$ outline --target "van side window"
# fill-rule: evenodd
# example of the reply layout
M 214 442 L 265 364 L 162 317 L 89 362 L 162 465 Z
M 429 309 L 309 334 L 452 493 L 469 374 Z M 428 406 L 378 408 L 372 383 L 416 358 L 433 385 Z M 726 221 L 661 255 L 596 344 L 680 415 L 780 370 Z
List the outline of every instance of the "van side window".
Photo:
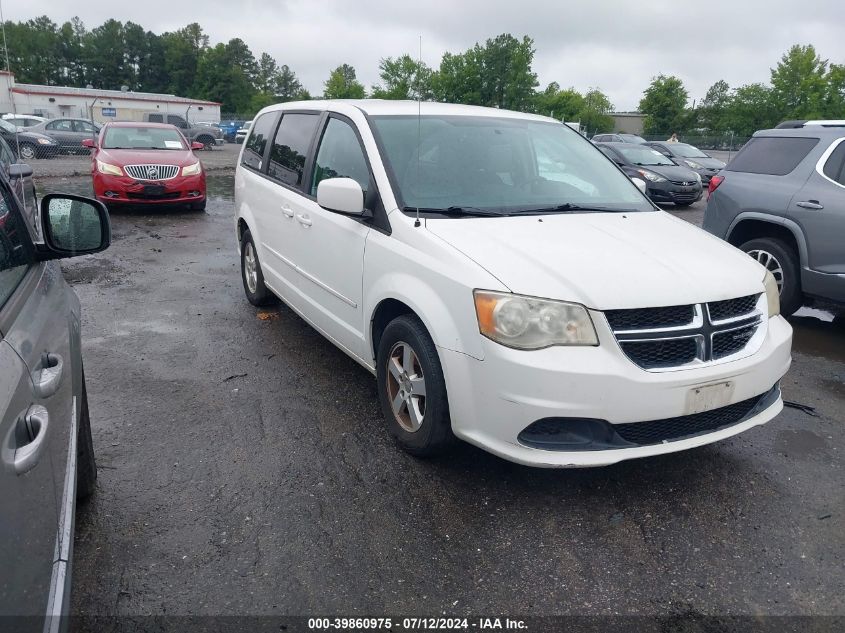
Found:
M 261 170 L 264 156 L 268 140 L 273 131 L 276 120 L 276 113 L 271 112 L 260 116 L 253 124 L 250 129 L 243 153 L 242 164 L 257 170 Z
M 360 184 L 366 196 L 370 180 L 369 171 L 363 151 L 356 135 L 351 126 L 345 122 L 331 117 L 328 123 L 317 154 L 312 181 L 311 194 L 316 195 L 318 183 L 325 179 L 340 177 L 352 178 Z
M 319 120 L 319 114 L 292 113 L 284 114 L 273 143 L 270 154 L 268 170 L 268 175 L 285 184 L 296 187 L 301 187 L 306 157 Z

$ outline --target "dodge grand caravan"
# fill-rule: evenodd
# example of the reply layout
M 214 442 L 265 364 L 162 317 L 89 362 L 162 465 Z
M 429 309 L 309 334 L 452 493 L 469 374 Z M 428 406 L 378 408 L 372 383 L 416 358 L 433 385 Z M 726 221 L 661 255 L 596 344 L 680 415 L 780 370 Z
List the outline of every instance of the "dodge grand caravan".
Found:
M 576 132 L 552 119 L 508 111 L 445 104 L 383 101 L 325 101 L 273 105 L 259 112 L 242 149 L 235 180 L 236 229 L 245 295 L 256 306 L 282 301 L 377 378 L 379 399 L 388 427 L 403 448 L 418 456 L 442 452 L 458 437 L 514 462 L 545 467 L 590 466 L 683 450 L 720 440 L 768 422 L 782 410 L 779 382 L 790 366 L 791 328 L 779 314 L 778 286 L 764 267 L 730 245 L 654 207 L 616 165 Z

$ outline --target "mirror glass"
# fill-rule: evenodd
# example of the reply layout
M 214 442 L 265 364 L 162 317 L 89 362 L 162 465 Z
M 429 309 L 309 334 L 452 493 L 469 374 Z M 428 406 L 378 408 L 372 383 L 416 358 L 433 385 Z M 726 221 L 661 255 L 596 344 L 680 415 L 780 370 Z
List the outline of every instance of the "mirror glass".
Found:
M 102 246 L 102 227 L 98 209 L 88 202 L 66 198 L 50 198 L 47 217 L 52 244 L 57 249 L 70 252 L 96 250 Z

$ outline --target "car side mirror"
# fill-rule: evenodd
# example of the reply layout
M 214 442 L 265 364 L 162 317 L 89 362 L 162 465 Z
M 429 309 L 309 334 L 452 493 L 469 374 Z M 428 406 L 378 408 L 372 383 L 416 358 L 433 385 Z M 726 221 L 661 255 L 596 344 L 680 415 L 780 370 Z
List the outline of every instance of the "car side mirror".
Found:
M 204 144 L 200 142 L 195 141 L 191 143 L 191 149 L 194 150 L 201 150 L 205 148 Z
M 364 197 L 363 190 L 358 182 L 350 178 L 331 178 L 320 181 L 317 188 L 317 204 L 330 211 L 359 216 L 364 214 Z
M 95 140 L 90 138 L 86 138 L 82 140 L 82 146 L 88 148 L 94 148 L 97 146 Z
M 8 175 L 10 179 L 19 179 L 32 176 L 33 170 L 30 165 L 22 163 L 14 163 L 9 166 L 8 171 Z
M 72 194 L 48 194 L 43 197 L 40 205 L 44 239 L 45 243 L 40 249 L 40 259 L 58 259 L 99 252 L 106 249 L 110 245 L 111 237 L 109 216 L 104 204 L 96 200 Z
M 632 177 L 631 180 L 643 194 L 646 194 L 646 184 L 645 180 L 636 177 Z

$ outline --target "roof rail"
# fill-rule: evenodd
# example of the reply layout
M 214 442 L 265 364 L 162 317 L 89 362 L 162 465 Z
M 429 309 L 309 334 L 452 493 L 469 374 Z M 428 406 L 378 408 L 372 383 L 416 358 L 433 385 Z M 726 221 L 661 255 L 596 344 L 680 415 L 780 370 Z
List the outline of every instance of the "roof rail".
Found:
M 845 120 L 787 120 L 789 121 L 784 121 L 777 125 L 775 129 L 788 129 L 801 128 L 809 126 L 832 127 L 845 127 Z

